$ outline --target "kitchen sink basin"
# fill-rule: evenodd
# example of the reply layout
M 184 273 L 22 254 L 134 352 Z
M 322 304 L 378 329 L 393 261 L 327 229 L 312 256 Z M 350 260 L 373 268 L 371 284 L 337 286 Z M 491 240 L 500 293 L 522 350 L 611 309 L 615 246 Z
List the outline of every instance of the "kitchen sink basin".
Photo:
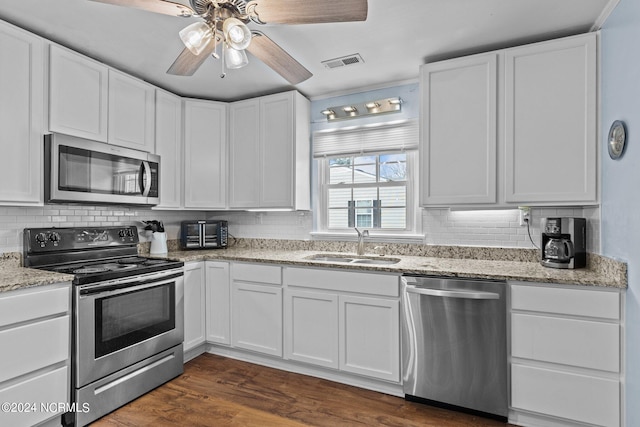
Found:
M 317 254 L 305 258 L 310 260 L 337 263 L 353 264 L 368 265 L 387 265 L 399 263 L 400 259 L 394 258 L 368 258 L 351 256 L 347 257 L 348 256 L 343 257 L 338 255 L 326 254 Z
M 390 259 L 386 258 L 388 259 L 355 259 L 350 263 L 356 264 L 360 264 L 387 265 L 399 263 L 400 259 Z

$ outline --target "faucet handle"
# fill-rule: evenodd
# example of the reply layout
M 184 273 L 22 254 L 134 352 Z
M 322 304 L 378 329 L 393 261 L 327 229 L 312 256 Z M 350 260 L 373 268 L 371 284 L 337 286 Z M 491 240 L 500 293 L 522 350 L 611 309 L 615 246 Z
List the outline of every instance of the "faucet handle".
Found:
M 362 234 L 364 238 L 365 237 L 369 237 L 369 231 L 367 230 L 363 230 Z

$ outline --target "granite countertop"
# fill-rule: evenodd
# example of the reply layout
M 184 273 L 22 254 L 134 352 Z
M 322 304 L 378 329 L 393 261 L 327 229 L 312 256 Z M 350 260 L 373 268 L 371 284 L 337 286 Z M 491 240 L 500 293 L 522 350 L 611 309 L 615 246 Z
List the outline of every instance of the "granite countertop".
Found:
M 21 267 L 21 259 L 20 254 L 12 253 L 0 254 L 0 293 L 18 289 L 72 281 L 74 277 L 73 275 L 57 273 L 47 271 Z
M 397 264 L 375 265 L 361 265 L 338 262 L 316 261 L 307 259 L 311 256 L 321 254 L 356 257 L 355 253 L 300 250 L 259 249 L 243 248 L 231 248 L 227 249 L 186 251 L 170 251 L 166 257 L 186 262 L 208 260 L 219 260 L 270 263 L 314 267 L 326 267 L 365 271 L 386 272 L 398 274 L 420 274 L 536 282 L 612 287 L 625 289 L 627 285 L 625 264 L 614 262 L 592 262 L 593 265 L 586 269 L 564 270 L 544 267 L 537 262 L 508 260 L 466 259 L 400 255 L 365 255 L 366 258 L 392 258 L 401 259 Z
M 170 245 L 170 251 L 165 257 L 185 262 L 211 260 L 254 262 L 297 266 L 334 268 L 397 274 L 416 274 L 564 284 L 596 286 L 627 289 L 627 264 L 598 255 L 588 255 L 588 269 L 562 270 L 543 267 L 537 261 L 537 252 L 529 250 L 497 248 L 415 245 L 405 245 L 367 246 L 365 258 L 392 258 L 401 260 L 394 264 L 356 264 L 311 260 L 310 256 L 322 254 L 344 257 L 356 257 L 353 244 L 342 242 L 321 242 L 245 239 L 238 246 L 226 249 L 186 251 L 177 250 L 178 245 L 174 242 Z M 0 253 L 0 293 L 23 288 L 73 281 L 73 275 L 57 273 L 21 267 L 21 253 Z M 148 246 L 141 249 L 141 254 L 149 256 Z M 383 256 L 371 254 L 380 248 L 384 252 Z

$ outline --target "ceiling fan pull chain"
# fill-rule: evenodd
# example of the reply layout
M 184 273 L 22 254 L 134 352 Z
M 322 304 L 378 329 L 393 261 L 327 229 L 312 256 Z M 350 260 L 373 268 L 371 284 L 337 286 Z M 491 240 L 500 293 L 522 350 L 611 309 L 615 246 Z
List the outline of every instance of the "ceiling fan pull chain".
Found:
M 225 55 L 224 51 L 226 47 L 225 44 L 226 44 L 223 40 L 221 43 L 222 47 L 221 52 L 221 72 L 220 77 L 221 79 L 225 78 L 226 74 L 225 69 Z

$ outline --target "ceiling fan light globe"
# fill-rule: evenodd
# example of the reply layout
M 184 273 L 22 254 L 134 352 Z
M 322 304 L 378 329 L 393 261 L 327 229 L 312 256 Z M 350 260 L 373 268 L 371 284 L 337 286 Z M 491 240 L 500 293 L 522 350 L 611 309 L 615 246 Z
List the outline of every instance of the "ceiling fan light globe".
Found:
M 213 35 L 211 28 L 204 22 L 196 22 L 186 27 L 179 32 L 179 35 L 184 45 L 195 55 L 199 55 L 204 49 L 211 39 Z
M 229 48 L 227 47 L 224 52 L 225 58 L 226 67 L 230 69 L 238 69 L 248 65 L 248 58 L 244 50 L 237 50 L 233 48 Z
M 235 18 L 227 18 L 223 24 L 223 31 L 226 40 L 230 47 L 237 50 L 244 50 L 249 46 L 252 37 L 249 28 L 241 21 Z

